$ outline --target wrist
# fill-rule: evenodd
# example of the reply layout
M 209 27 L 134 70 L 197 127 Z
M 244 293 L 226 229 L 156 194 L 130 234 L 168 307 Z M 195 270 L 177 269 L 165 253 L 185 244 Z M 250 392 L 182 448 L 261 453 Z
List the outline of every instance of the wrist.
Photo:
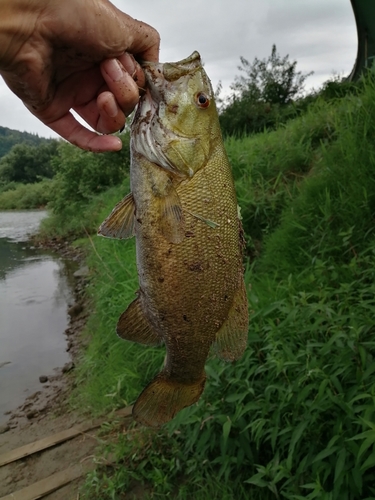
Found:
M 29 39 L 33 32 L 38 18 L 44 8 L 49 0 L 0 0 L 0 70 L 5 70 L 12 65 L 17 54 L 25 42 Z

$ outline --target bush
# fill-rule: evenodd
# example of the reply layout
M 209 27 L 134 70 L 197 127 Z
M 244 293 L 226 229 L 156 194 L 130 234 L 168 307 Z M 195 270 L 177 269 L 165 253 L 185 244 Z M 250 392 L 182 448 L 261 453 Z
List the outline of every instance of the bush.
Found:
M 296 116 L 296 109 L 293 105 L 295 100 L 302 96 L 305 81 L 311 73 L 304 75 L 296 70 L 297 61 L 290 62 L 288 55 L 282 58 L 277 52 L 276 45 L 273 44 L 270 58 L 261 60 L 256 57 L 251 64 L 244 57 L 240 58 L 241 64 L 238 68 L 241 72 L 241 76 L 236 76 L 235 81 L 231 86 L 232 94 L 222 104 L 220 112 L 220 123 L 224 135 L 237 135 L 255 133 L 274 127 Z
M 41 182 L 33 184 L 21 184 L 13 183 L 6 186 L 7 189 L 3 188 L 4 190 L 0 192 L 0 210 L 9 210 L 13 209 L 18 210 L 38 208 L 45 207 L 51 199 L 51 192 L 53 188 L 53 180 L 45 180 Z
M 50 206 L 55 214 L 63 214 L 66 218 L 72 216 L 98 194 L 103 192 L 110 187 L 121 184 L 128 175 L 130 162 L 129 143 L 129 135 L 124 133 L 122 137 L 123 145 L 122 151 L 97 154 L 80 150 L 66 143 L 61 145 L 58 150 L 58 155 L 53 162 L 56 173 L 53 198 Z

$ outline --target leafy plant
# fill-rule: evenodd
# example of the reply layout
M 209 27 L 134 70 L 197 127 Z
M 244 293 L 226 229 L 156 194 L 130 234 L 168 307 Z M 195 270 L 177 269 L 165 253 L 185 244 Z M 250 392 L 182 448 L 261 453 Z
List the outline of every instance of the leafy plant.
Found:
M 296 116 L 294 109 L 290 106 L 298 97 L 302 96 L 305 80 L 313 73 L 303 74 L 296 70 L 297 61 L 290 62 L 288 55 L 282 58 L 277 52 L 276 45 L 272 45 L 271 55 L 266 59 L 261 60 L 256 57 L 251 64 L 245 57 L 240 57 L 241 64 L 238 68 L 242 74 L 236 77 L 235 82 L 231 85 L 232 95 L 221 105 L 220 116 L 220 121 L 224 134 L 247 134 L 261 131 L 267 128 L 272 128 L 287 119 L 288 115 Z

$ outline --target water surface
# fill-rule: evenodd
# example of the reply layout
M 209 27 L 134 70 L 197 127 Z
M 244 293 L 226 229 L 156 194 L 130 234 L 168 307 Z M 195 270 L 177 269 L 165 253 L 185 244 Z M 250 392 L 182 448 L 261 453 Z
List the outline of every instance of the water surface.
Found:
M 66 349 L 66 339 L 64 332 L 68 324 L 67 307 L 72 300 L 72 296 L 69 263 L 56 255 L 32 247 L 27 241 L 28 234 L 36 231 L 42 218 L 46 216 L 46 212 L 39 211 L 25 212 L 0 212 L 0 423 L 7 419 L 4 412 L 14 409 L 23 402 L 26 397 L 41 389 L 42 385 L 39 381 L 39 376 L 53 374 L 55 367 L 63 366 L 70 359 Z

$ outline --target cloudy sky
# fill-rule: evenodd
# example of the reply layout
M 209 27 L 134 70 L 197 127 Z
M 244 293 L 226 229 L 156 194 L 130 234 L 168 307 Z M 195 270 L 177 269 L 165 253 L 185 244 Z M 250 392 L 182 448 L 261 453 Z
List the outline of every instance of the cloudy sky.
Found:
M 113 0 L 114 4 L 124 12 L 155 27 L 161 35 L 160 62 L 175 61 L 185 58 L 195 50 L 199 51 L 205 64 L 205 68 L 215 88 L 220 80 L 224 90 L 229 88 L 235 77 L 239 73 L 238 68 L 240 55 L 252 62 L 255 57 L 264 58 L 270 56 L 272 44 L 276 44 L 278 52 L 282 56 L 289 54 L 291 60 L 297 60 L 297 70 L 304 72 L 314 71 L 314 75 L 307 80 L 306 86 L 317 88 L 334 73 L 347 75 L 354 65 L 357 49 L 357 35 L 355 22 L 350 0 L 148 0 L 139 1 L 121 0 Z M 57 136 L 29 113 L 23 105 L 9 90 L 0 77 L 0 125 L 49 137 Z

